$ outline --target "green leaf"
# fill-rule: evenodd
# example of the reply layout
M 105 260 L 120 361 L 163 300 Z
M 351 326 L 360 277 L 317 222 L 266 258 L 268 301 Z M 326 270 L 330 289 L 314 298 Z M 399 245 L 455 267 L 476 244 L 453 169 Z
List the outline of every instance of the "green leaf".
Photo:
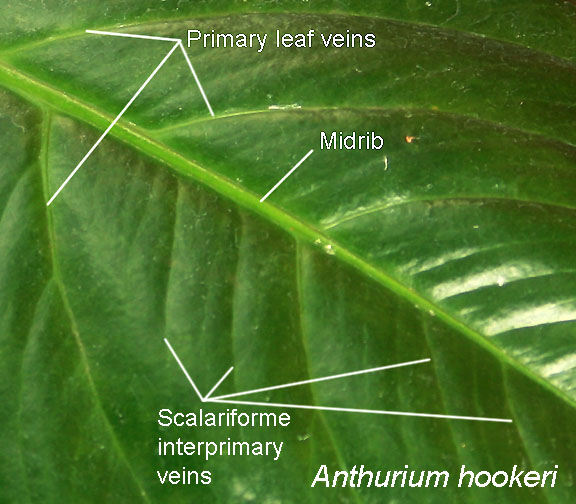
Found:
M 576 353 L 576 127 L 575 6 L 572 2 L 531 0 L 439 1 L 194 2 L 141 0 L 99 1 L 30 0 L 0 5 L 0 240 L 1 416 L 0 499 L 4 502 L 286 502 L 569 503 L 575 501 Z M 157 422 L 159 409 L 226 411 L 226 405 L 201 404 L 162 341 L 168 337 L 203 394 L 233 365 L 234 371 L 218 390 L 224 394 L 429 357 L 432 363 L 246 397 L 257 401 L 512 419 L 513 424 L 293 410 L 289 429 L 161 429 Z M 46 202 L 171 48 L 170 43 L 85 34 L 90 29 L 183 38 L 191 28 L 229 32 L 351 32 L 376 34 L 377 48 L 231 50 L 187 49 L 216 114 L 211 118 L 182 56 L 177 50 L 52 204 Z M 309 488 L 321 463 L 333 471 L 363 465 L 372 470 L 445 470 L 453 472 L 448 488 Z M 157 439 L 284 441 L 284 451 L 277 462 L 265 457 L 158 457 Z M 456 488 L 462 464 L 474 471 L 559 470 L 555 488 Z M 320 151 L 319 131 L 375 131 L 386 140 L 382 151 Z M 213 485 L 161 485 L 156 472 L 182 468 L 212 471 Z M 262 204 L 259 199 L 312 147 L 316 152 Z

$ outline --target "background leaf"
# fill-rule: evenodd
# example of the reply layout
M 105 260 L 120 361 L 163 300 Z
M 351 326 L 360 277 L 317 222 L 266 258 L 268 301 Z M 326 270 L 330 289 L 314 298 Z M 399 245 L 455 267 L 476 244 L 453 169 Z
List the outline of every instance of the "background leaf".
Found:
M 574 249 L 576 232 L 574 6 L 571 2 L 516 1 L 294 2 L 27 1 L 0 5 L 0 107 L 2 176 L 0 180 L 0 275 L 2 363 L 0 370 L 1 424 L 0 495 L 5 502 L 444 502 L 574 502 L 576 316 Z M 431 364 L 255 396 L 253 400 L 511 418 L 513 425 L 294 411 L 288 430 L 161 430 L 156 423 L 158 409 L 195 410 L 201 407 L 161 340 L 168 337 L 205 393 L 232 364 L 236 369 L 220 390 L 221 394 L 428 357 Z M 188 50 L 217 115 L 211 119 L 182 58 L 175 53 L 50 208 L 45 203 L 171 47 L 163 43 L 86 35 L 87 27 L 182 38 L 188 29 L 245 32 L 352 31 L 377 34 L 376 49 L 246 50 Z M 309 489 L 320 463 L 336 470 L 362 464 L 371 469 L 413 469 L 509 471 L 514 464 L 542 471 L 560 467 L 557 488 L 447 489 Z M 160 458 L 155 453 L 158 436 L 200 440 L 233 439 L 285 441 L 279 461 L 214 457 L 211 461 Z M 316 147 L 320 131 L 375 131 L 386 140 L 383 151 L 318 151 L 264 204 L 258 200 L 308 149 Z M 213 471 L 213 486 L 161 486 L 155 472 L 183 467 Z

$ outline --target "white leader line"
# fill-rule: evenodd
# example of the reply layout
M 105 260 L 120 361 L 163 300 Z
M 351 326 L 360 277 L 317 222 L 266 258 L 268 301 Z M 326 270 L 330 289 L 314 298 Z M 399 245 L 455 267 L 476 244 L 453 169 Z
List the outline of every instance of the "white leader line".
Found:
M 173 53 L 180 44 L 176 43 L 159 64 L 129 101 L 100 137 L 74 169 L 49 200 L 46 205 L 49 206 L 68 183 L 106 136 L 132 104 Z
M 120 119 L 173 53 L 179 46 L 211 116 L 214 117 L 214 113 L 210 103 L 185 49 L 181 39 L 143 35 L 92 30 L 86 30 L 87 33 L 131 38 L 155 40 L 175 42 L 173 47 L 143 84 L 109 126 L 65 180 L 45 205 L 49 206 L 64 188 L 89 157 Z
M 214 117 L 214 112 L 197 75 L 194 69 L 190 59 L 183 45 L 182 40 L 180 40 L 179 45 L 182 52 L 189 67 L 194 78 L 211 116 Z
M 290 383 L 274 386 L 240 392 L 214 397 L 213 400 L 225 399 L 258 393 L 268 391 L 291 387 L 318 382 L 325 381 L 374 372 L 413 365 L 430 362 L 429 358 L 406 362 L 363 370 L 328 376 L 319 378 L 311 379 Z M 217 386 L 223 381 L 224 377 L 218 382 Z M 209 393 L 206 398 L 210 395 Z
M 167 346 L 181 369 L 201 401 L 204 403 L 205 399 L 199 391 L 199 390 L 182 363 L 180 359 L 172 347 L 168 340 L 164 337 L 164 341 Z
M 256 402 L 237 400 L 230 400 L 219 398 L 208 398 L 230 373 L 233 368 L 231 368 L 224 374 L 207 395 L 203 397 L 176 353 L 166 338 L 163 338 L 173 356 L 196 393 L 202 402 L 212 403 L 229 404 L 270 407 L 290 409 L 320 410 L 324 411 L 347 412 L 368 414 L 391 415 L 397 416 L 418 417 L 460 420 L 512 423 L 511 419 L 485 417 L 465 416 L 448 415 L 425 413 L 361 409 L 320 406 L 291 404 L 260 402 Z M 368 372 L 372 370 L 365 370 Z
M 177 42 L 179 45 L 185 59 L 197 85 L 211 116 L 214 117 L 214 113 L 210 103 L 186 51 L 183 44 L 182 39 L 176 38 L 170 38 L 154 36 L 124 33 L 93 30 L 86 30 L 87 33 L 122 37 L 144 39 Z
M 215 391 L 231 372 L 234 368 L 231 366 L 228 370 L 212 388 L 205 396 L 204 399 L 207 400 Z
M 463 416 L 422 413 L 395 411 L 360 409 L 320 406 L 289 404 L 245 401 L 214 399 L 209 399 L 205 402 L 211 403 L 232 404 L 238 405 L 259 406 L 290 409 L 320 410 L 325 411 L 344 412 L 368 414 L 389 415 L 397 416 L 420 417 L 459 420 L 493 422 L 512 423 L 511 419 L 485 417 Z
M 175 38 L 170 38 L 154 36 L 133 34 L 127 33 L 112 32 L 95 30 L 86 30 L 86 33 L 101 35 L 106 35 L 122 37 L 130 38 L 134 38 L 154 40 L 168 41 L 177 42 L 181 42 L 181 39 Z
M 312 148 L 299 162 L 282 177 L 273 188 L 269 190 L 267 194 L 260 199 L 260 202 L 262 202 L 268 198 L 290 175 L 311 155 L 314 151 Z

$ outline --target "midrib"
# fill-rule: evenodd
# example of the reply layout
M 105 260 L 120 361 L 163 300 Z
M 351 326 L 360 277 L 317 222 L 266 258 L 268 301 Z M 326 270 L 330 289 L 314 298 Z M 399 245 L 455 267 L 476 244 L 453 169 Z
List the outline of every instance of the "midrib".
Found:
M 572 407 L 576 407 L 576 401 L 525 365 L 504 352 L 481 334 L 419 293 L 401 283 L 381 269 L 371 264 L 315 227 L 293 215 L 270 203 L 260 203 L 259 195 L 237 184 L 223 175 L 213 172 L 194 161 L 188 159 L 161 143 L 149 137 L 143 129 L 123 121 L 119 121 L 109 134 L 143 154 L 166 165 L 177 173 L 209 187 L 222 196 L 244 208 L 254 212 L 291 235 L 314 246 L 325 246 L 330 244 L 335 257 L 359 271 L 367 277 L 385 287 L 423 311 L 431 312 L 450 327 L 488 351 L 500 361 L 509 365 L 546 389 Z M 52 87 L 20 72 L 0 62 L 0 84 L 16 94 L 41 107 L 48 108 L 103 130 L 110 124 L 114 117 Z

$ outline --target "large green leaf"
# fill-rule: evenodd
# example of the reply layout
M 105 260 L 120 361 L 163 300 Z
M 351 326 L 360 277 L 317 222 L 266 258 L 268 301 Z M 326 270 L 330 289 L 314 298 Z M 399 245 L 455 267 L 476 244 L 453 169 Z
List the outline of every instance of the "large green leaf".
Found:
M 1 502 L 498 502 L 569 503 L 575 501 L 576 353 L 576 127 L 576 7 L 570 2 L 537 0 L 325 1 L 194 2 L 141 0 L 28 0 L 0 5 L 0 202 L 1 416 L 0 495 Z M 236 369 L 219 391 L 228 393 L 428 357 L 432 363 L 250 397 L 261 401 L 514 419 L 511 424 L 292 410 L 293 423 L 287 430 L 161 430 L 156 421 L 159 408 L 190 412 L 201 406 L 162 341 L 168 337 L 204 393 L 232 364 Z M 247 50 L 188 49 L 217 116 L 210 117 L 182 56 L 176 52 L 50 207 L 45 203 L 168 51 L 169 43 L 87 35 L 85 28 L 183 38 L 189 28 L 230 32 L 285 31 L 351 31 L 377 34 L 375 49 Z M 310 489 L 320 463 L 336 470 L 363 464 L 374 470 L 413 468 L 458 471 L 462 463 L 473 470 L 560 469 L 556 488 L 457 489 L 454 481 L 445 489 Z M 283 440 L 286 446 L 279 461 L 254 458 L 161 458 L 155 454 L 157 438 Z M 376 131 L 386 139 L 383 151 L 319 151 L 319 131 Z M 155 472 L 183 467 L 213 471 L 211 486 L 161 485 Z M 263 204 L 258 200 L 311 147 L 318 150 Z

